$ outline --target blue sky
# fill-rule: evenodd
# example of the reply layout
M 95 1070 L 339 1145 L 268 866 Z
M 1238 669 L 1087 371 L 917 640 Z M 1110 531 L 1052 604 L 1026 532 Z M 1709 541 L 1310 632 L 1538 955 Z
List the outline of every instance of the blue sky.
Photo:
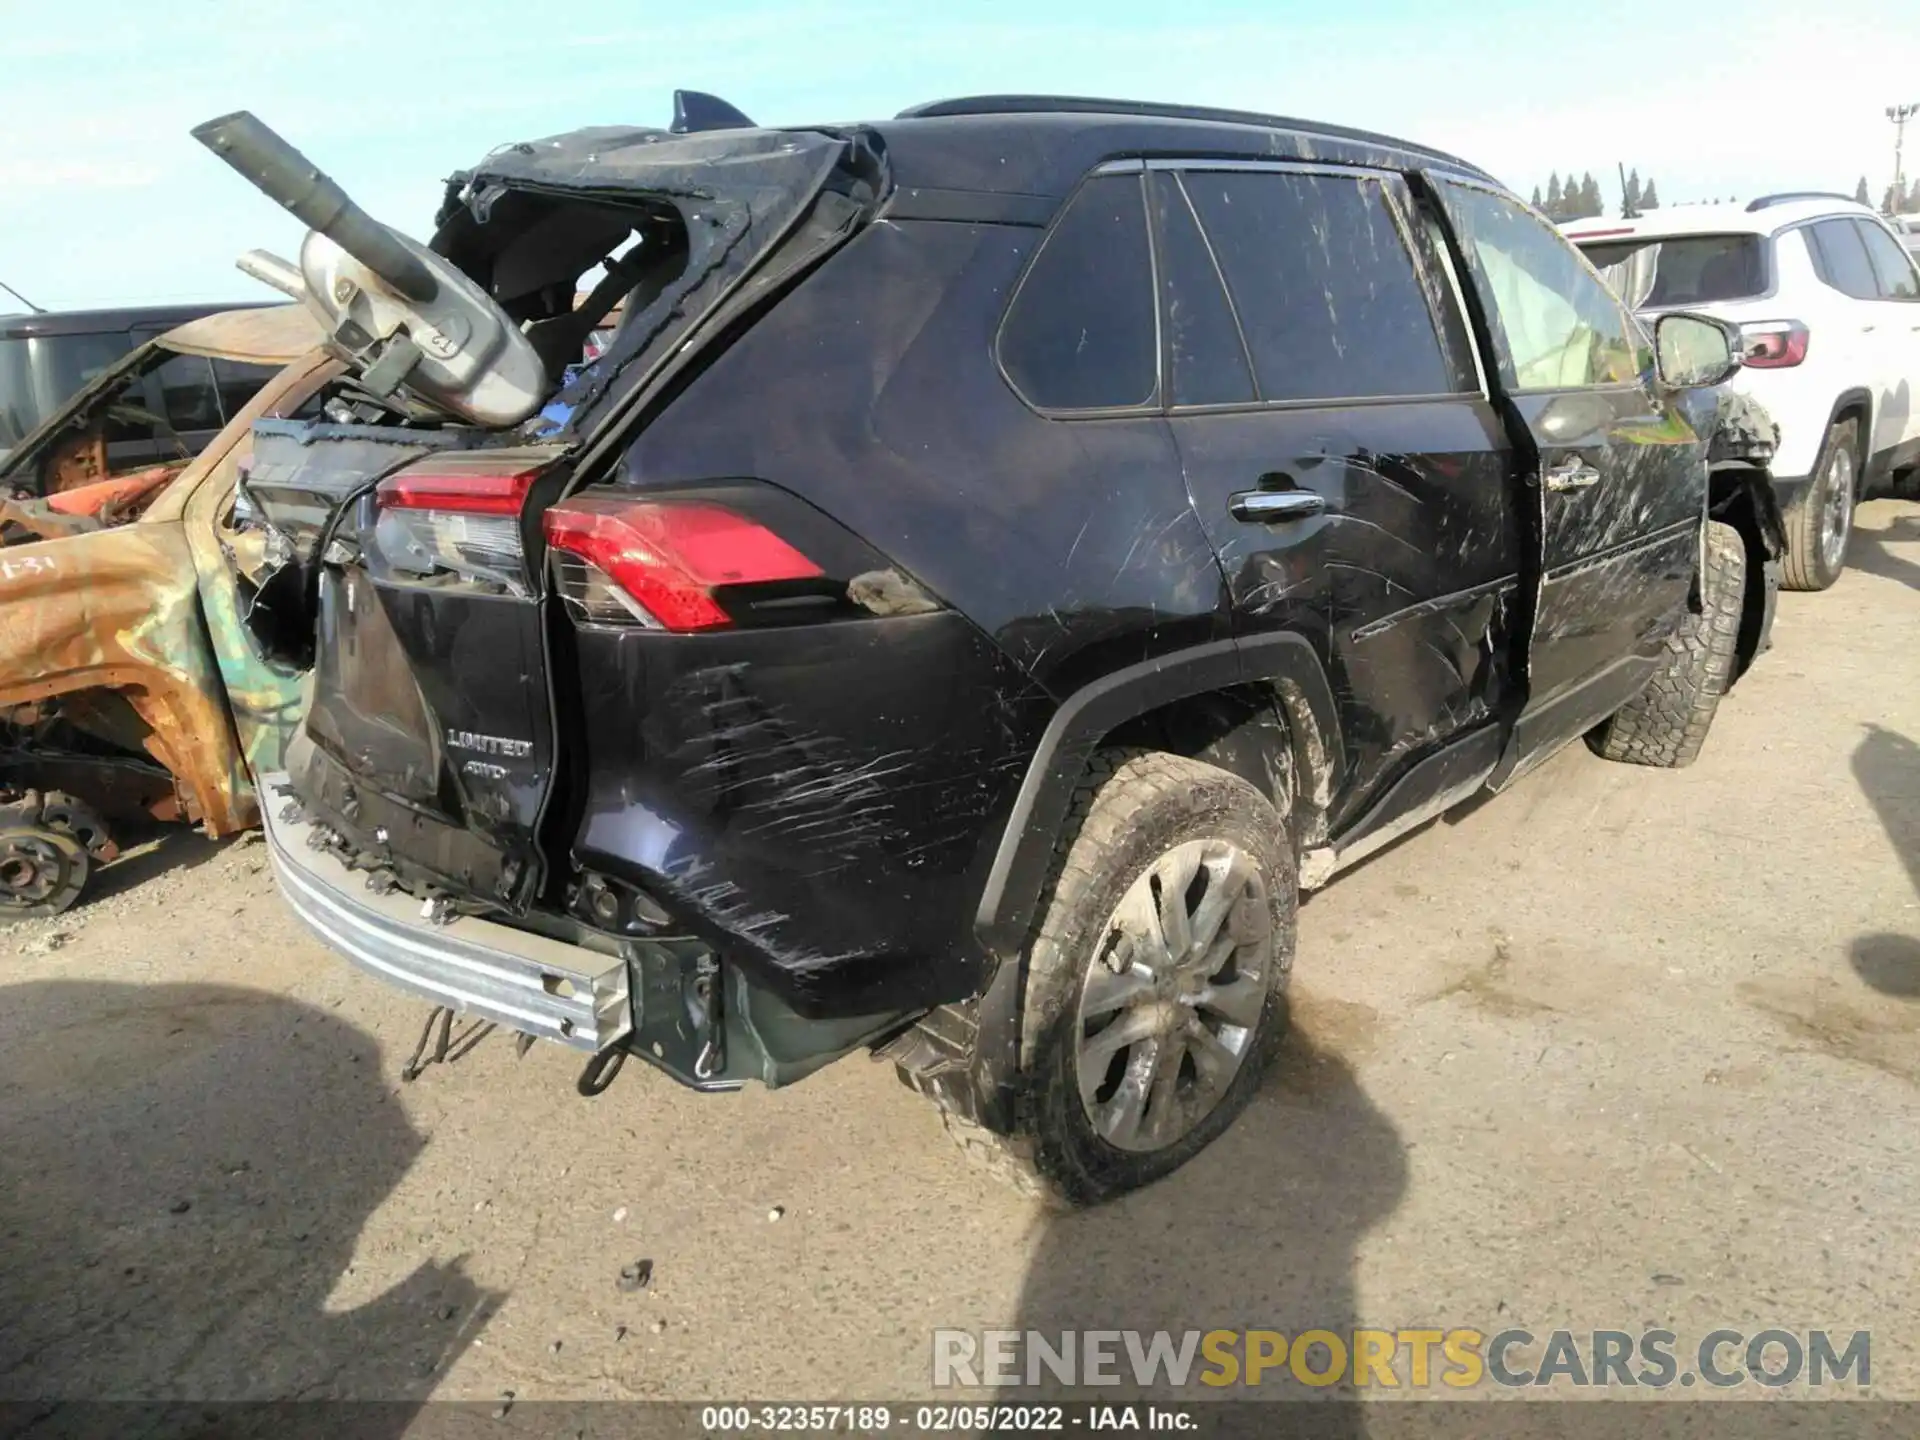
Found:
M 1851 188 L 1864 173 L 1877 200 L 1893 169 L 1888 103 L 1920 99 L 1920 5 L 1894 0 L 1576 5 L 1358 3 L 1060 0 L 1052 4 L 950 0 L 935 14 L 910 4 L 710 3 L 675 8 L 639 0 L 393 0 L 383 5 L 278 0 L 55 4 L 47 0 L 0 0 L 6 122 L 0 134 L 0 278 L 45 307 L 257 297 L 266 292 L 231 268 L 234 255 L 257 245 L 291 253 L 297 227 L 189 139 L 190 125 L 232 109 L 249 108 L 294 141 L 381 219 L 422 237 L 445 176 L 500 143 L 596 123 L 665 124 L 675 86 L 716 91 L 765 124 L 869 118 L 930 98 L 1003 90 L 1112 95 L 1260 109 L 1386 130 L 1463 154 L 1525 193 L 1555 170 L 1592 170 L 1617 202 L 1616 160 L 1655 177 L 1667 203 L 1788 188 Z M 1920 123 L 1910 126 L 1907 173 L 1920 172 Z

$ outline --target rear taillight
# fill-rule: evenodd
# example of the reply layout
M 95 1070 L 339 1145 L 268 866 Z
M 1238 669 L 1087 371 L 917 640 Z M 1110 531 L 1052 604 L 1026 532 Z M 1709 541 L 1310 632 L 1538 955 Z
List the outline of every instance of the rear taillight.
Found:
M 400 574 L 421 579 L 448 578 L 467 581 L 522 597 L 529 594 L 520 529 L 520 512 L 542 466 L 528 466 L 526 454 L 490 456 L 480 451 L 427 457 L 380 482 L 375 491 L 376 521 L 373 543 L 387 565 Z
M 547 509 L 543 521 L 557 591 L 577 618 L 590 623 L 638 626 L 684 632 L 728 626 L 733 619 L 714 596 L 719 588 L 814 580 L 824 575 L 819 566 L 765 526 L 721 505 L 700 501 L 653 502 L 606 496 L 576 496 Z
M 1749 368 L 1786 368 L 1799 365 L 1806 359 L 1810 335 L 1806 326 L 1796 321 L 1750 322 L 1741 327 L 1743 365 Z

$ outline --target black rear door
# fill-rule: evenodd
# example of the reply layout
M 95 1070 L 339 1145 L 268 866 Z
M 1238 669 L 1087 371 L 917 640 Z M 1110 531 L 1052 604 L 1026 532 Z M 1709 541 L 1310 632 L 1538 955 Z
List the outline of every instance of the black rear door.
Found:
M 298 568 L 311 576 L 316 628 L 312 704 L 289 764 L 302 799 L 341 832 L 361 864 L 386 867 L 417 893 L 445 890 L 519 909 L 536 893 L 545 868 L 537 832 L 553 770 L 554 742 L 545 653 L 545 610 L 524 549 L 523 512 L 531 489 L 559 453 L 553 448 L 463 450 L 475 437 L 458 431 L 259 421 L 247 486 L 249 498 L 292 543 Z
M 1631 699 L 1645 686 L 1673 626 L 1685 611 L 1699 562 L 1706 503 L 1706 435 L 1696 433 L 1673 393 L 1656 386 L 1646 337 L 1569 241 L 1512 199 L 1476 183 L 1435 178 L 1493 335 L 1502 390 L 1536 450 L 1525 481 L 1540 545 L 1533 590 L 1527 700 L 1498 783 L 1516 778 Z
M 1329 676 L 1346 748 L 1332 819 L 1337 842 L 1395 777 L 1475 729 L 1498 733 L 1511 645 L 1511 603 L 1519 572 L 1513 454 L 1484 389 L 1430 219 L 1416 208 L 1402 179 L 1392 173 L 1300 165 L 1217 166 L 1197 162 L 1148 174 L 1162 293 L 1171 422 L 1193 500 L 1223 563 L 1237 636 L 1248 642 L 1281 630 L 1310 637 Z M 1450 777 L 1442 788 L 1472 788 L 1499 752 L 1490 743 L 1482 764 Z

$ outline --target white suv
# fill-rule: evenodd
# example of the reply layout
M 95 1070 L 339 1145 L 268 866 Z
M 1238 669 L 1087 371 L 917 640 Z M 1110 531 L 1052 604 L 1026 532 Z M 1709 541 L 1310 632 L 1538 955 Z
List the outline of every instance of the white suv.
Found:
M 1843 197 L 1801 193 L 1765 197 L 1749 203 L 1662 209 L 1633 220 L 1580 222 L 1562 227 L 1622 297 L 1642 315 L 1676 308 L 1704 312 L 1738 324 L 1745 341 L 1743 368 L 1731 383 L 1765 408 L 1781 428 L 1773 478 L 1785 517 L 1788 541 L 1782 576 L 1788 589 L 1825 590 L 1842 573 L 1855 503 L 1920 461 L 1920 270 L 1895 233 L 1876 213 Z

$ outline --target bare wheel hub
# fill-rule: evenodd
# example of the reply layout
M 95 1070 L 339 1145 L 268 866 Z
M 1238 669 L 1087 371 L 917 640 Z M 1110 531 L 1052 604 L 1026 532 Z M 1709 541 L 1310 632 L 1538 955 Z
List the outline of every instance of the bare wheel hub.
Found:
M 0 918 L 19 919 L 57 914 L 68 908 L 79 896 L 91 869 L 85 847 L 70 834 L 48 828 L 19 826 L 0 829 Z
M 1111 915 L 1083 983 L 1077 1017 L 1077 1075 L 1083 1108 L 1096 1131 L 1115 1148 L 1136 1151 L 1160 1150 L 1182 1138 L 1217 1108 L 1250 1050 L 1271 990 L 1273 927 L 1268 897 L 1257 863 L 1239 847 L 1222 840 L 1189 841 L 1166 851 L 1134 881 Z

